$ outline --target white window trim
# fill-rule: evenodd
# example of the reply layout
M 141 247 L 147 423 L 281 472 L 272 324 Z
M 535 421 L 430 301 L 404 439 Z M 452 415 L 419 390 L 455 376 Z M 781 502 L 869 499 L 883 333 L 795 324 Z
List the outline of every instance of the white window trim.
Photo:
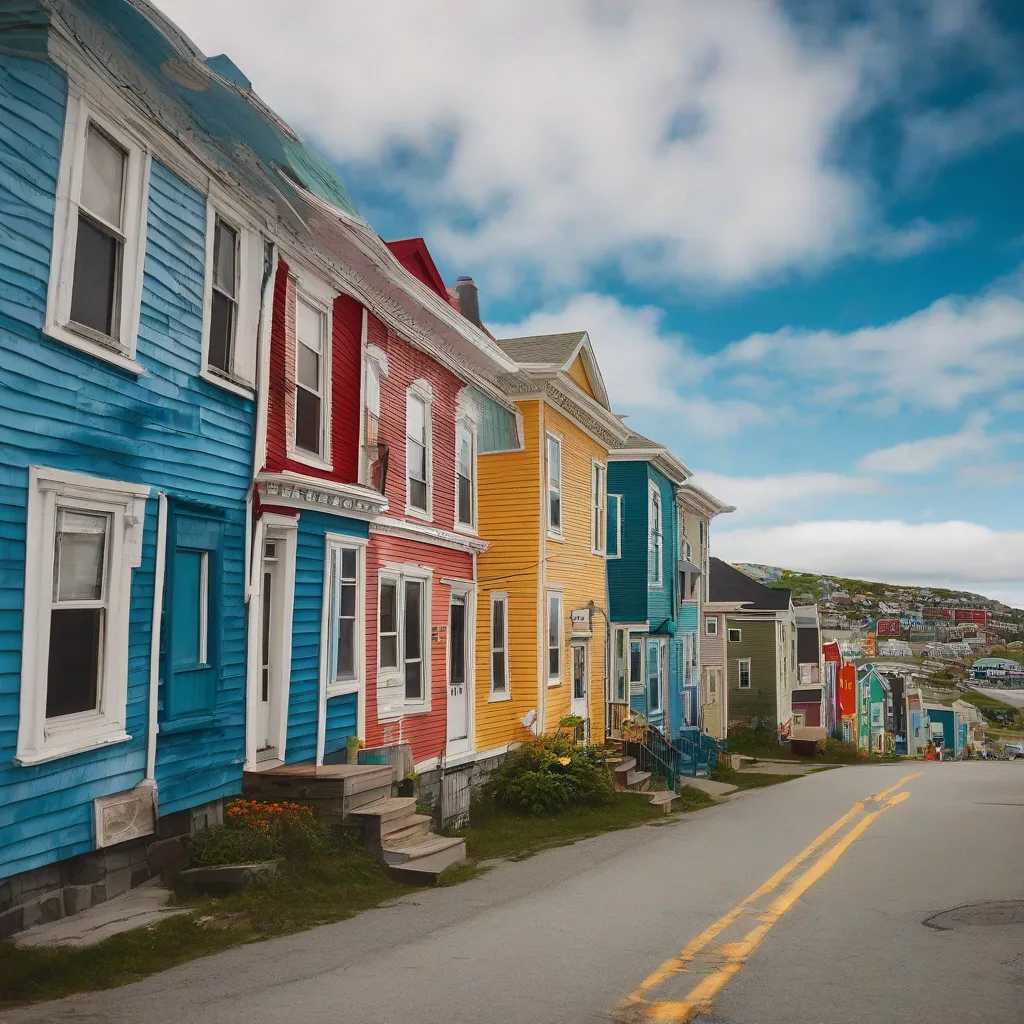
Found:
M 547 533 L 548 537 L 560 541 L 564 540 L 565 515 L 564 502 L 564 449 L 562 436 L 548 430 L 545 435 L 544 454 L 544 472 Z M 551 440 L 557 442 L 559 454 L 559 485 L 557 491 L 559 500 L 560 518 L 560 523 L 558 528 L 553 527 L 551 521 L 551 471 L 548 447 Z
M 752 689 L 752 667 L 750 658 L 737 659 L 737 681 L 738 689 Z M 742 675 L 741 668 L 746 663 L 747 671 L 747 685 L 742 685 Z
M 375 626 L 378 635 L 377 652 L 377 685 L 397 685 L 402 687 L 402 699 L 394 703 L 398 709 L 389 714 L 377 716 L 382 720 L 397 719 L 404 714 L 425 713 L 431 711 L 432 615 L 432 589 L 433 573 L 431 569 L 414 564 L 388 564 L 378 570 L 377 619 Z M 417 581 L 423 584 L 422 682 L 423 686 L 423 698 L 410 700 L 404 695 L 405 678 L 404 626 L 405 622 L 404 585 L 406 581 Z M 383 582 L 394 582 L 398 588 L 397 599 L 397 628 L 398 668 L 381 668 L 379 638 L 380 590 Z
M 130 740 L 126 730 L 128 679 L 128 650 L 132 570 L 141 564 L 142 539 L 148 486 L 101 479 L 58 470 L 30 466 L 28 492 L 19 730 L 15 761 L 21 765 L 32 765 Z M 48 661 L 56 510 L 61 504 L 111 513 L 108 594 L 102 675 L 98 685 L 99 710 L 48 721 L 45 716 L 47 667 Z
M 461 414 L 456 421 L 456 452 L 454 489 L 455 487 L 454 529 L 458 532 L 476 536 L 478 529 L 478 468 L 476 422 L 466 414 Z M 471 451 L 471 506 L 472 522 L 466 523 L 459 519 L 458 496 L 458 455 L 459 435 L 460 431 L 465 431 L 469 434 Z
M 53 238 L 43 333 L 50 337 L 132 373 L 141 375 L 148 371 L 136 359 L 144 271 L 150 167 L 150 154 L 146 143 L 88 101 L 73 80 L 69 78 L 67 104 L 54 213 Z M 118 337 L 109 344 L 94 339 L 70 322 L 79 205 L 87 130 L 91 120 L 128 152 L 124 186 L 125 201 Z
M 605 557 L 609 560 L 621 559 L 622 555 L 622 512 L 624 505 L 624 496 L 620 494 L 608 494 L 607 500 L 615 499 L 616 505 L 616 518 L 615 522 L 616 530 L 616 554 L 606 553 Z
M 432 387 L 428 381 L 421 379 L 412 383 L 406 390 L 406 397 L 404 429 L 405 457 L 404 475 L 406 499 L 405 512 L 407 516 L 427 522 L 433 522 L 433 403 L 434 399 Z M 426 511 L 411 505 L 410 498 L 408 449 L 408 404 L 410 396 L 414 396 L 424 403 L 426 455 Z
M 650 480 L 648 491 L 648 560 L 647 573 L 649 589 L 658 589 L 664 587 L 664 515 L 661 492 L 656 483 Z M 655 536 L 653 518 L 651 514 L 652 502 L 657 499 L 658 511 L 658 538 L 656 566 L 657 574 L 655 581 L 650 579 L 650 562 L 652 546 L 652 541 Z
M 665 645 L 656 638 L 648 637 L 644 639 L 642 668 L 643 676 L 644 692 L 649 712 L 658 713 L 663 711 L 664 702 L 662 693 L 663 677 L 663 649 Z M 650 676 L 647 661 L 647 655 L 649 647 L 652 642 L 656 644 L 658 652 L 657 695 L 658 699 L 656 706 L 651 706 L 650 697 Z
M 742 629 L 738 627 L 727 627 L 727 643 L 737 643 L 742 642 Z M 734 632 L 740 635 L 734 639 L 729 635 Z
M 607 483 L 607 464 L 593 458 L 592 463 L 591 496 L 591 529 L 592 555 L 604 557 L 607 555 L 607 504 L 608 500 Z M 599 496 L 595 495 L 599 473 L 601 480 L 601 492 Z M 601 528 L 598 532 L 596 519 L 599 514 L 601 521 Z M 600 542 L 599 547 L 593 543 L 595 535 Z
M 366 587 L 366 553 L 368 538 L 343 534 L 327 533 L 325 538 L 320 677 L 324 682 L 323 688 L 328 699 L 360 692 L 365 687 Z M 355 652 L 355 679 L 332 683 L 329 678 L 331 625 L 330 619 L 332 596 L 330 592 L 330 561 L 334 552 L 346 547 L 356 549 L 356 609 L 354 642 Z
M 361 413 L 359 429 L 360 456 L 359 465 L 359 482 L 365 486 L 370 486 L 372 465 L 377 460 L 369 457 L 365 447 L 369 444 L 366 427 L 368 416 L 370 412 L 368 399 L 367 380 L 372 368 L 377 378 L 378 399 L 376 412 L 379 434 L 383 381 L 388 375 L 388 362 L 386 353 L 377 346 L 367 343 L 368 321 L 368 311 L 364 308 L 362 317 L 361 394 Z
M 258 330 L 263 266 L 262 255 L 262 236 L 259 230 L 244 213 L 218 190 L 211 189 L 207 202 L 207 218 L 203 302 L 203 326 L 200 376 L 210 383 L 243 397 L 252 399 L 255 394 L 256 337 Z M 238 293 L 236 297 L 237 314 L 234 341 L 232 371 L 227 375 L 209 365 L 209 354 L 212 308 L 213 259 L 216 221 L 219 217 L 235 230 L 238 236 Z M 241 338 L 250 338 L 252 347 L 252 380 L 238 369 L 239 344 Z M 253 258 L 257 251 L 261 255 L 257 265 L 253 267 Z
M 545 636 L 545 659 L 547 683 L 548 687 L 556 687 L 561 685 L 565 659 L 564 644 L 564 599 L 562 591 L 558 590 L 548 590 L 545 608 L 546 615 Z M 550 635 L 550 617 L 551 603 L 553 599 L 557 601 L 558 607 L 558 632 L 559 672 L 557 676 L 551 676 L 550 671 L 550 659 L 549 652 L 553 648 Z
M 287 431 L 288 459 L 305 465 L 328 471 L 333 470 L 331 445 L 332 439 L 333 347 L 333 305 L 335 293 L 329 285 L 312 276 L 293 276 L 295 309 L 294 316 L 292 345 L 293 349 L 291 364 L 288 368 L 289 381 L 294 391 L 289 400 L 291 404 L 291 416 Z M 301 298 L 326 316 L 326 326 L 323 355 L 324 390 L 321 414 L 321 441 L 324 455 L 320 456 L 298 448 L 295 443 L 295 436 L 297 416 L 296 399 L 299 348 L 297 304 Z
M 705 636 L 719 636 L 718 627 L 719 623 L 717 617 L 713 616 L 705 616 Z M 715 628 L 708 628 L 712 626 Z
M 509 641 L 509 596 L 507 592 L 492 592 L 490 596 L 489 645 L 490 657 L 488 671 L 490 680 L 489 703 L 508 701 L 512 700 L 510 670 Z M 493 668 L 493 656 L 495 652 L 493 632 L 493 622 L 494 608 L 497 603 L 501 603 L 504 607 L 504 653 L 505 687 L 504 691 L 498 691 L 494 689 Z

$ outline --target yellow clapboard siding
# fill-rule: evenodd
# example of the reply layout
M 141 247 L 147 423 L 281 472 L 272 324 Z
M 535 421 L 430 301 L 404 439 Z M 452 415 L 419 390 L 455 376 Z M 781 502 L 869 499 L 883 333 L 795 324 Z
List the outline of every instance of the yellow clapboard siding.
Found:
M 540 552 L 540 471 L 539 402 L 533 401 L 518 403 L 523 416 L 524 451 L 481 455 L 478 459 L 478 511 L 480 536 L 489 542 L 488 550 L 478 557 L 477 571 L 478 587 L 476 646 L 475 742 L 477 750 L 487 750 L 526 739 L 530 734 L 520 721 L 530 710 L 537 708 L 537 660 L 538 656 L 537 599 Z M 509 700 L 491 700 L 491 593 L 508 594 Z
M 578 355 L 566 371 L 569 377 L 587 393 L 591 397 L 596 399 L 597 397 L 588 375 L 582 359 L 582 355 Z
M 571 610 L 585 607 L 592 599 L 599 609 L 606 605 L 606 564 L 604 556 L 592 554 L 592 467 L 595 460 L 607 465 L 608 450 L 548 403 L 544 408 L 544 428 L 562 439 L 562 499 L 563 541 L 546 537 L 546 585 L 561 584 L 563 596 L 563 632 L 567 639 L 571 630 L 569 619 Z M 604 681 L 606 624 L 602 615 L 595 614 L 592 621 L 593 635 L 589 643 L 589 710 L 592 740 L 603 741 L 605 712 Z M 567 645 L 563 644 L 561 684 L 546 689 L 545 729 L 557 728 L 559 719 L 571 711 L 571 658 Z

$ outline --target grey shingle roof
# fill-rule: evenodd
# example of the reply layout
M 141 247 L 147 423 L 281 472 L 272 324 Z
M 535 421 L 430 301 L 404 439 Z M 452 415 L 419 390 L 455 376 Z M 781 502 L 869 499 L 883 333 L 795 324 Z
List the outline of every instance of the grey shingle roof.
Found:
M 578 332 L 507 339 L 496 339 L 498 344 L 506 354 L 521 364 L 546 364 L 562 368 L 568 361 L 584 337 L 586 332 Z
M 625 441 L 621 443 L 618 447 L 625 450 L 641 450 L 664 449 L 665 446 L 646 437 L 633 431 Z
M 789 590 L 770 588 L 754 580 L 739 570 L 714 556 L 710 560 L 710 601 L 735 601 L 750 602 L 752 610 L 784 610 L 789 607 L 791 595 Z

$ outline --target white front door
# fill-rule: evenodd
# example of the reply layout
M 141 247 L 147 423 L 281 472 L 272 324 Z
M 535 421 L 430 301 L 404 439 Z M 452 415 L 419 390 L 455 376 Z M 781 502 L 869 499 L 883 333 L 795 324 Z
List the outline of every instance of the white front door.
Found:
M 284 541 L 268 538 L 264 543 L 261 603 L 260 673 L 257 699 L 257 760 L 267 760 L 278 756 L 277 747 L 279 731 L 282 675 L 282 623 L 283 575 L 279 559 Z
M 572 648 L 572 686 L 571 713 L 585 719 L 589 718 L 588 692 L 589 686 L 589 645 L 584 643 L 573 643 Z
M 469 732 L 469 673 L 467 599 L 465 595 L 452 594 L 450 603 L 449 630 L 447 716 L 447 747 L 449 753 L 467 752 L 471 747 Z

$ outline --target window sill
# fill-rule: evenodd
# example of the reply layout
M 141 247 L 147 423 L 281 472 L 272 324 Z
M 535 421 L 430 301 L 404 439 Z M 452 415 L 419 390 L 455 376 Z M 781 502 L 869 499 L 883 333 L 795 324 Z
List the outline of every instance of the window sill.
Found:
M 591 551 L 592 556 L 603 558 L 607 559 L 609 556 L 603 551 L 597 550 L 592 548 Z
M 40 749 L 21 752 L 14 757 L 14 763 L 21 766 L 31 766 L 86 752 L 99 750 L 109 746 L 130 741 L 132 736 L 121 730 L 106 734 L 95 734 L 68 739 L 61 743 L 54 742 L 46 744 Z
M 399 719 L 413 715 L 428 714 L 432 710 L 430 706 L 420 702 L 410 702 L 386 714 L 378 715 L 378 721 L 385 722 L 398 721 Z
M 559 543 L 565 543 L 565 537 L 563 533 L 559 533 L 549 530 L 548 529 L 547 535 L 547 539 L 555 541 Z
M 664 589 L 664 583 L 654 583 L 648 582 L 648 590 L 659 590 Z
M 431 523 L 433 519 L 431 512 L 406 504 L 405 511 L 406 516 L 426 523 Z
M 556 679 L 551 679 L 549 678 L 547 682 L 547 688 L 554 688 L 559 686 L 562 684 L 562 680 L 560 678 Z
M 329 472 L 333 472 L 333 464 L 323 460 L 312 454 L 306 454 L 292 447 L 289 447 L 287 456 L 289 460 L 314 468 Z
M 184 733 L 216 728 L 222 725 L 223 717 L 215 712 L 210 714 L 200 715 L 177 719 L 173 719 L 159 723 L 158 732 L 161 735 Z
M 465 535 L 474 537 L 478 535 L 478 531 L 476 526 L 462 523 L 456 521 L 454 525 L 454 531 Z
M 489 696 L 488 703 L 495 703 L 508 702 L 512 700 L 512 696 L 510 692 L 507 691 L 503 693 L 495 692 L 492 691 Z
M 42 332 L 48 337 L 67 345 L 137 376 L 147 375 L 147 369 L 133 358 L 103 344 L 91 340 L 67 328 L 57 325 L 45 325 Z
M 208 383 L 251 401 L 255 398 L 255 392 L 253 388 L 236 379 L 205 367 L 200 370 L 200 377 Z
M 348 682 L 330 685 L 325 688 L 326 699 L 338 697 L 358 694 L 362 685 L 357 681 Z

